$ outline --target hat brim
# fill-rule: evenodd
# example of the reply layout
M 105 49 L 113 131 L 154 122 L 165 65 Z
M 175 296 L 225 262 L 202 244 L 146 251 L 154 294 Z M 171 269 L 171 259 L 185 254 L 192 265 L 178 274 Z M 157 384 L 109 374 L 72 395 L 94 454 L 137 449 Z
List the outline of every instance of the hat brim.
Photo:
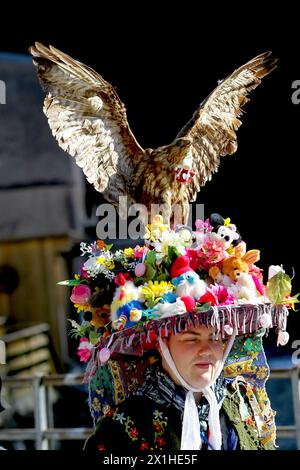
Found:
M 220 337 L 225 340 L 232 334 L 232 330 L 237 335 L 250 334 L 255 332 L 264 327 L 263 319 L 268 315 L 270 319 L 270 323 L 268 328 L 276 328 L 277 331 L 285 331 L 288 313 L 288 309 L 284 305 L 262 304 L 246 304 L 240 305 L 213 306 L 204 311 L 195 311 L 137 323 L 137 324 L 129 328 L 114 332 L 108 338 L 102 339 L 97 348 L 101 349 L 105 347 L 110 349 L 112 359 L 117 354 L 123 354 L 141 356 L 150 349 L 155 347 L 157 339 L 167 337 L 172 333 L 177 334 L 190 328 L 194 328 L 203 324 L 208 327 L 212 327 L 214 337 Z

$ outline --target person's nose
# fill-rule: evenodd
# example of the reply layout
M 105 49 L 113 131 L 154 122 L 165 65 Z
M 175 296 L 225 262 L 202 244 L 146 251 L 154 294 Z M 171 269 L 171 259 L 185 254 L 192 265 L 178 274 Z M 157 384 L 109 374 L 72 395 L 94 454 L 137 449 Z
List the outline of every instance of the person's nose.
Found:
M 198 355 L 208 355 L 212 352 L 211 351 L 210 345 L 208 341 L 202 341 L 198 346 Z

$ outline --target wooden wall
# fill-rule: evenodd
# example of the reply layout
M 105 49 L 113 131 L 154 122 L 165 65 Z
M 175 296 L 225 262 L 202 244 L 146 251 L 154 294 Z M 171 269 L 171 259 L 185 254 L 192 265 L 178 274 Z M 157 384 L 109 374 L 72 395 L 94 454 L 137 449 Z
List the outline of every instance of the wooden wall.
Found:
M 4 295 L 0 295 L 0 314 L 6 314 L 8 309 L 15 320 L 19 322 L 47 322 L 50 326 L 50 330 L 55 349 L 63 362 L 67 360 L 68 354 L 66 327 L 66 319 L 69 315 L 68 310 L 68 304 L 69 288 L 55 284 L 61 280 L 68 279 L 69 276 L 64 258 L 59 254 L 64 251 L 68 251 L 70 242 L 68 237 L 51 237 L 25 240 L 0 242 L 0 265 L 8 265 L 16 269 L 20 278 L 18 287 L 11 296 L 10 303 Z

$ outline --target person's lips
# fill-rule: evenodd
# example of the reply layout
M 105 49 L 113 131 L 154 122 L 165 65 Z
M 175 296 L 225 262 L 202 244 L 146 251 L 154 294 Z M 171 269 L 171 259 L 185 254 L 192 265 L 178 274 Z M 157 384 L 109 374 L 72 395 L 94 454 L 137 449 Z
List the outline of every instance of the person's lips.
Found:
M 204 370 L 208 370 L 211 365 L 212 367 L 212 363 L 208 361 L 200 361 L 202 362 L 198 362 L 194 364 L 196 367 Z

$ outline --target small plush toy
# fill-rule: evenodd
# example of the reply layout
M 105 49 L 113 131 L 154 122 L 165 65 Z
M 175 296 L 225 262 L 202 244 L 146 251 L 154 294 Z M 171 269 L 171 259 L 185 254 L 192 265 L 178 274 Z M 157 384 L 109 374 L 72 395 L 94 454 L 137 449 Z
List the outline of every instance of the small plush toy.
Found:
M 258 261 L 260 257 L 260 253 L 259 250 L 251 250 L 246 253 L 245 244 L 241 242 L 235 249 L 234 255 L 222 261 L 222 270 L 216 266 L 210 268 L 209 273 L 210 277 L 216 282 L 221 284 L 226 287 L 236 298 L 251 301 L 257 301 L 258 297 L 257 288 L 252 276 L 249 273 L 249 266 Z
M 209 219 L 210 223 L 213 228 L 213 230 L 209 237 L 216 238 L 224 243 L 224 249 L 227 250 L 231 245 L 236 246 L 241 242 L 241 238 L 239 233 L 237 230 L 235 225 L 230 223 L 230 219 L 224 219 L 220 214 L 212 213 Z
M 163 303 L 158 303 L 157 305 L 157 309 L 160 314 L 161 318 L 182 314 L 193 311 L 194 308 L 196 304 L 194 298 L 188 296 L 184 296 L 182 297 L 177 297 L 175 302 L 171 303 L 167 302 Z
M 127 328 L 133 324 L 129 322 L 137 321 L 141 318 L 141 314 L 137 314 L 136 310 L 141 310 L 142 306 L 139 300 L 139 291 L 132 281 L 126 281 L 125 283 L 117 288 L 114 294 L 113 302 L 112 302 L 110 310 L 111 315 L 110 316 L 112 324 L 115 329 L 121 329 L 125 327 L 126 324 Z M 131 312 L 133 309 L 135 312 Z
M 110 309 L 110 305 L 106 304 L 101 307 L 93 308 L 91 308 L 92 316 L 90 323 L 96 328 L 103 328 L 108 322 L 109 324 Z
M 115 329 L 122 330 L 126 325 L 126 329 L 132 326 L 137 322 L 140 321 L 143 315 L 143 307 L 141 303 L 136 300 L 128 302 L 118 309 L 116 313 L 116 317 L 112 324 Z
M 188 256 L 179 256 L 174 262 L 171 268 L 170 274 L 172 279 L 172 283 L 176 288 L 176 293 L 178 297 L 191 297 L 196 300 L 200 298 L 206 291 L 207 285 L 191 267 L 190 265 L 190 261 Z

